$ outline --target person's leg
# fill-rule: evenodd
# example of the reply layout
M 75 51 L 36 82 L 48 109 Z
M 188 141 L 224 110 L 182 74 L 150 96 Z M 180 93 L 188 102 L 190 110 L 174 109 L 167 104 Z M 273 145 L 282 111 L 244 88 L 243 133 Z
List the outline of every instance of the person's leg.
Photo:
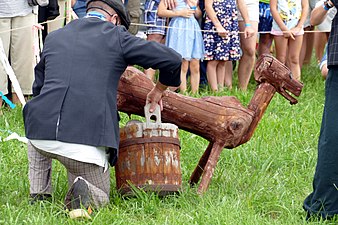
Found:
M 288 43 L 288 39 L 281 35 L 275 35 L 274 37 L 276 52 L 276 57 L 281 63 L 285 64 L 286 62 L 287 51 Z
M 268 32 L 271 32 L 273 19 L 270 12 L 270 7 L 269 3 L 267 3 L 259 2 L 259 17 L 258 32 L 262 32 L 259 34 L 258 55 L 259 57 L 263 54 L 271 54 L 271 47 L 273 39 L 273 36 Z
M 225 62 L 223 61 L 219 61 L 219 62 L 216 69 L 217 83 L 218 87 L 222 89 L 224 88 L 225 72 Z
M 251 37 L 249 38 L 244 38 L 244 34 L 242 33 L 240 34 L 241 46 L 242 51 L 243 55 L 239 61 L 238 70 L 238 84 L 240 89 L 244 91 L 246 90 L 251 76 L 255 61 L 256 46 L 257 34 L 258 26 L 258 22 L 254 21 L 251 21 L 252 28 L 254 29 L 256 33 Z M 239 25 L 240 31 L 244 31 L 245 25 L 244 21 L 239 21 Z
M 68 185 L 68 187 L 71 187 L 74 182 L 76 178 L 76 176 L 69 171 L 67 171 Z
M 1 42 L 6 56 L 5 57 L 9 55 L 10 36 L 10 32 L 3 32 L 6 31 L 11 30 L 11 18 L 0 18 L 0 42 Z M 4 96 L 8 94 L 8 88 L 7 90 L 8 84 L 8 78 L 4 65 L 3 65 L 0 60 L 0 90 Z M 0 108 L 2 105 L 2 99 L 0 96 L 0 103 L 1 101 Z M 1 48 L 0 50 L 1 52 Z
M 224 71 L 225 71 L 224 79 L 224 83 L 226 87 L 230 90 L 232 89 L 232 84 L 233 68 L 233 61 L 226 61 L 225 63 L 225 67 Z
M 312 52 L 314 44 L 314 34 L 312 33 L 307 33 L 307 31 L 312 31 L 315 29 L 311 26 L 307 26 L 309 27 L 304 28 L 305 34 L 304 32 L 303 42 L 301 47 L 300 58 L 300 66 L 302 69 L 303 64 L 308 64 L 311 62 Z
M 140 0 L 128 0 L 127 7 L 127 9 L 129 12 L 131 23 L 135 24 L 140 23 Z M 131 25 L 128 30 L 131 34 L 135 35 L 138 33 L 139 27 L 138 25 Z
M 159 2 L 160 1 L 146 0 L 144 6 L 144 22 L 147 26 L 148 25 L 146 33 L 148 42 L 149 41 L 154 41 L 159 43 L 163 43 L 165 39 L 164 39 L 166 31 L 165 32 L 166 18 L 158 17 L 157 13 Z M 144 71 L 148 78 L 155 82 L 155 73 L 156 71 L 150 68 Z
M 271 54 L 271 51 L 270 51 L 273 39 L 273 36 L 270 34 L 260 34 L 259 37 L 258 54 L 258 56 L 261 56 L 263 54 Z
M 65 201 L 66 206 L 70 206 L 72 199 L 72 194 L 74 191 L 74 185 L 78 179 L 75 179 L 79 177 L 85 181 L 88 186 L 90 197 L 90 202 L 95 208 L 99 208 L 109 203 L 110 185 L 110 172 L 109 167 L 105 172 L 104 168 L 94 164 L 81 162 L 74 160 L 61 156 L 57 156 L 56 159 L 62 163 L 66 168 L 69 174 L 72 176 L 69 181 L 75 177 L 74 183 L 69 187 L 69 190 L 66 196 Z
M 51 159 L 56 159 L 66 167 L 69 176 L 68 182 L 74 181 L 69 188 L 65 200 L 66 207 L 70 209 L 71 203 L 74 199 L 73 193 L 79 191 L 73 189 L 78 177 L 85 182 L 87 187 L 90 201 L 89 204 L 94 207 L 98 208 L 108 204 L 110 191 L 110 171 L 108 167 L 105 171 L 105 168 L 94 164 L 81 162 L 58 155 L 43 151 L 43 150 L 36 148 L 29 142 L 28 146 L 29 160 L 33 160 L 30 164 L 37 166 L 31 168 L 33 177 L 30 176 L 31 186 L 31 193 L 43 194 L 47 193 L 51 193 L 51 187 L 50 183 L 51 175 L 51 170 L 48 166 L 50 161 L 51 166 Z
M 299 81 L 301 80 L 301 70 L 299 61 L 299 57 L 302 45 L 303 35 L 298 35 L 300 36 L 295 36 L 295 40 L 293 40 L 290 38 L 289 37 L 288 47 L 290 50 L 288 53 L 288 61 L 290 64 L 290 69 L 293 75 L 293 78 Z
M 52 191 L 51 179 L 52 173 L 52 159 L 49 158 L 43 155 L 29 142 L 28 141 L 27 147 L 28 151 L 29 171 L 30 193 L 30 194 L 32 198 L 36 198 L 36 196 L 44 196 L 51 195 Z
M 327 32 L 317 32 L 319 33 L 315 33 L 314 44 L 316 60 L 317 60 L 317 63 L 321 63 L 320 62 L 324 54 L 324 50 L 328 40 L 329 33 Z
M 148 34 L 147 36 L 147 40 L 150 41 L 154 41 L 160 43 L 162 43 L 164 38 L 164 36 L 160 34 Z M 155 82 L 155 74 L 156 70 L 154 70 L 151 68 L 148 69 L 144 71 L 144 72 L 146 76 L 154 82 Z
M 160 34 L 151 34 L 147 35 L 147 41 L 156 41 L 154 42 L 162 43 L 162 42 L 164 38 L 164 36 Z
M 304 201 L 303 207 L 308 214 L 309 217 L 313 216 L 325 219 L 331 218 L 337 214 L 338 204 L 337 184 L 338 182 L 338 170 L 337 163 L 338 153 L 337 149 L 338 141 L 338 120 L 337 116 L 338 106 L 337 102 L 338 88 L 338 70 L 334 67 L 329 69 L 328 77 L 325 83 L 325 100 L 323 113 L 318 144 L 318 154 L 316 169 L 313 180 L 313 191 Z
M 47 26 L 48 30 L 48 34 L 49 33 L 53 31 L 63 27 L 66 20 L 61 18 L 65 18 L 66 14 L 65 13 L 66 5 L 66 1 L 64 0 L 58 0 L 59 10 L 60 15 L 55 18 L 55 19 L 49 22 Z
M 205 59 L 204 61 L 200 61 L 200 86 L 202 87 L 206 85 L 208 85 L 207 76 L 206 74 L 207 62 Z
M 11 65 L 16 76 L 19 82 L 21 88 L 24 95 L 32 95 L 32 86 L 34 78 L 34 62 L 35 58 L 33 49 L 34 41 L 34 36 L 32 30 L 32 26 L 36 23 L 37 19 L 35 14 L 32 13 L 24 17 L 16 17 L 12 19 L 12 28 L 28 27 L 23 29 L 13 30 L 11 35 L 10 58 Z M 13 103 L 19 103 L 15 97 L 14 90 L 13 93 Z
M 11 34 L 10 29 L 11 31 L 13 27 L 12 22 L 12 18 L 0 18 L 0 39 L 1 39 L 4 51 L 7 57 L 9 56 L 9 52 L 11 43 Z
M 212 91 L 218 91 L 217 82 L 217 75 L 216 71 L 219 61 L 215 60 L 209 60 L 207 64 L 207 76 L 208 82 Z
M 183 59 L 182 61 L 181 70 L 180 78 L 181 78 L 180 90 L 182 93 L 186 92 L 187 86 L 187 77 L 186 79 L 189 63 L 189 61 Z
M 190 62 L 190 76 L 191 90 L 193 94 L 197 93 L 199 89 L 200 73 L 200 60 L 198 59 L 192 59 Z

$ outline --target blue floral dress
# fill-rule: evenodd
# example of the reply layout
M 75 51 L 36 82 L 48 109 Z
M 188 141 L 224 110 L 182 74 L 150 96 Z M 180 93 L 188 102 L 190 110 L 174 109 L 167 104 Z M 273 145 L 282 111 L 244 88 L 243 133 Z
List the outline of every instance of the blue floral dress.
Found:
M 203 36 L 204 40 L 205 52 L 205 60 L 215 60 L 230 61 L 239 60 L 241 55 L 240 46 L 240 40 L 238 31 L 239 31 L 237 11 L 236 0 L 213 0 L 213 7 L 218 19 L 225 29 L 225 30 L 229 32 L 225 38 L 219 36 L 217 32 L 204 32 Z M 204 30 L 217 31 L 214 25 L 208 16 L 207 16 L 205 21 Z

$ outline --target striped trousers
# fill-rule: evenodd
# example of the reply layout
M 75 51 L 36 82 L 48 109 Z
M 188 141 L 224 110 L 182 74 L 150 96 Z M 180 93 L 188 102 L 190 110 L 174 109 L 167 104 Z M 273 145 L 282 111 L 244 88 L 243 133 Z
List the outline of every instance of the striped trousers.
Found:
M 97 208 L 109 203 L 110 183 L 110 172 L 108 168 L 105 172 L 104 168 L 94 164 L 81 162 L 62 156 L 50 153 L 37 148 L 28 141 L 28 149 L 29 171 L 30 194 L 52 194 L 52 159 L 55 159 L 64 165 L 67 170 L 68 176 L 68 192 L 65 199 L 69 199 L 70 191 L 76 177 L 81 177 L 85 180 L 89 187 L 89 191 L 91 195 L 92 205 Z

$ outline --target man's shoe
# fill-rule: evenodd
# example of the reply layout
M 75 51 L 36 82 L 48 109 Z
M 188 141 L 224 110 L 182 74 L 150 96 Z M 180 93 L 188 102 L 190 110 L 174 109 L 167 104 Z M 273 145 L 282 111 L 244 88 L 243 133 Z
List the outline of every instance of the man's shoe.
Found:
M 32 205 L 39 201 L 44 201 L 48 200 L 47 201 L 51 199 L 52 196 L 49 194 L 30 194 L 30 199 L 29 203 Z
M 78 177 L 74 183 L 71 189 L 70 195 L 68 199 L 68 202 L 66 202 L 66 207 L 70 210 L 69 214 L 71 219 L 80 218 L 86 218 L 91 219 L 90 215 L 92 212 L 90 205 L 91 201 L 89 189 L 88 185 L 85 180 L 80 177 Z

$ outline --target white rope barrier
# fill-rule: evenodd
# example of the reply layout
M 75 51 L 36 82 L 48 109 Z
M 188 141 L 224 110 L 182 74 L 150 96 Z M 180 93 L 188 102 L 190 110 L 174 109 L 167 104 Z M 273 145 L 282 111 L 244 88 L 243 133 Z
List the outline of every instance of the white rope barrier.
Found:
M 199 31 L 204 32 L 217 33 L 217 31 L 215 30 L 208 30 L 198 29 L 200 30 L 185 28 L 179 28 L 167 26 L 159 26 L 147 24 L 139 23 L 131 23 L 131 25 L 142 27 L 156 27 L 160 28 L 173 29 L 189 31 Z M 67 19 L 67 16 L 44 22 L 33 25 L 36 26 L 41 26 L 41 25 L 50 23 L 56 21 L 63 20 Z M 0 31 L 0 34 L 3 33 L 11 32 L 12 31 L 27 28 L 32 26 L 22 26 L 24 27 L 20 27 L 7 30 Z M 329 32 L 332 30 L 322 31 L 317 30 L 307 31 L 305 30 L 304 33 L 324 33 Z M 73 10 L 67 10 L 65 11 L 70 11 L 70 16 L 74 19 L 79 19 Z M 272 33 L 268 31 L 266 32 L 257 32 L 255 33 L 262 34 L 270 34 Z M 241 31 L 233 31 L 231 32 L 227 32 L 230 33 L 245 33 Z
M 147 24 L 135 23 L 131 23 L 131 25 L 147 27 L 154 27 L 170 29 L 184 30 L 189 31 L 199 31 L 204 32 L 217 33 L 217 31 L 215 30 L 208 30 L 198 29 L 200 30 L 185 28 L 179 28 L 167 26 L 158 26 Z M 304 29 L 304 33 L 317 33 L 330 32 L 330 30 L 326 31 L 320 31 L 316 30 L 310 31 L 305 31 Z M 271 34 L 271 32 L 268 31 L 264 32 L 257 32 L 255 33 L 262 34 Z M 231 32 L 227 32 L 230 33 L 245 33 L 242 31 L 233 31 Z

